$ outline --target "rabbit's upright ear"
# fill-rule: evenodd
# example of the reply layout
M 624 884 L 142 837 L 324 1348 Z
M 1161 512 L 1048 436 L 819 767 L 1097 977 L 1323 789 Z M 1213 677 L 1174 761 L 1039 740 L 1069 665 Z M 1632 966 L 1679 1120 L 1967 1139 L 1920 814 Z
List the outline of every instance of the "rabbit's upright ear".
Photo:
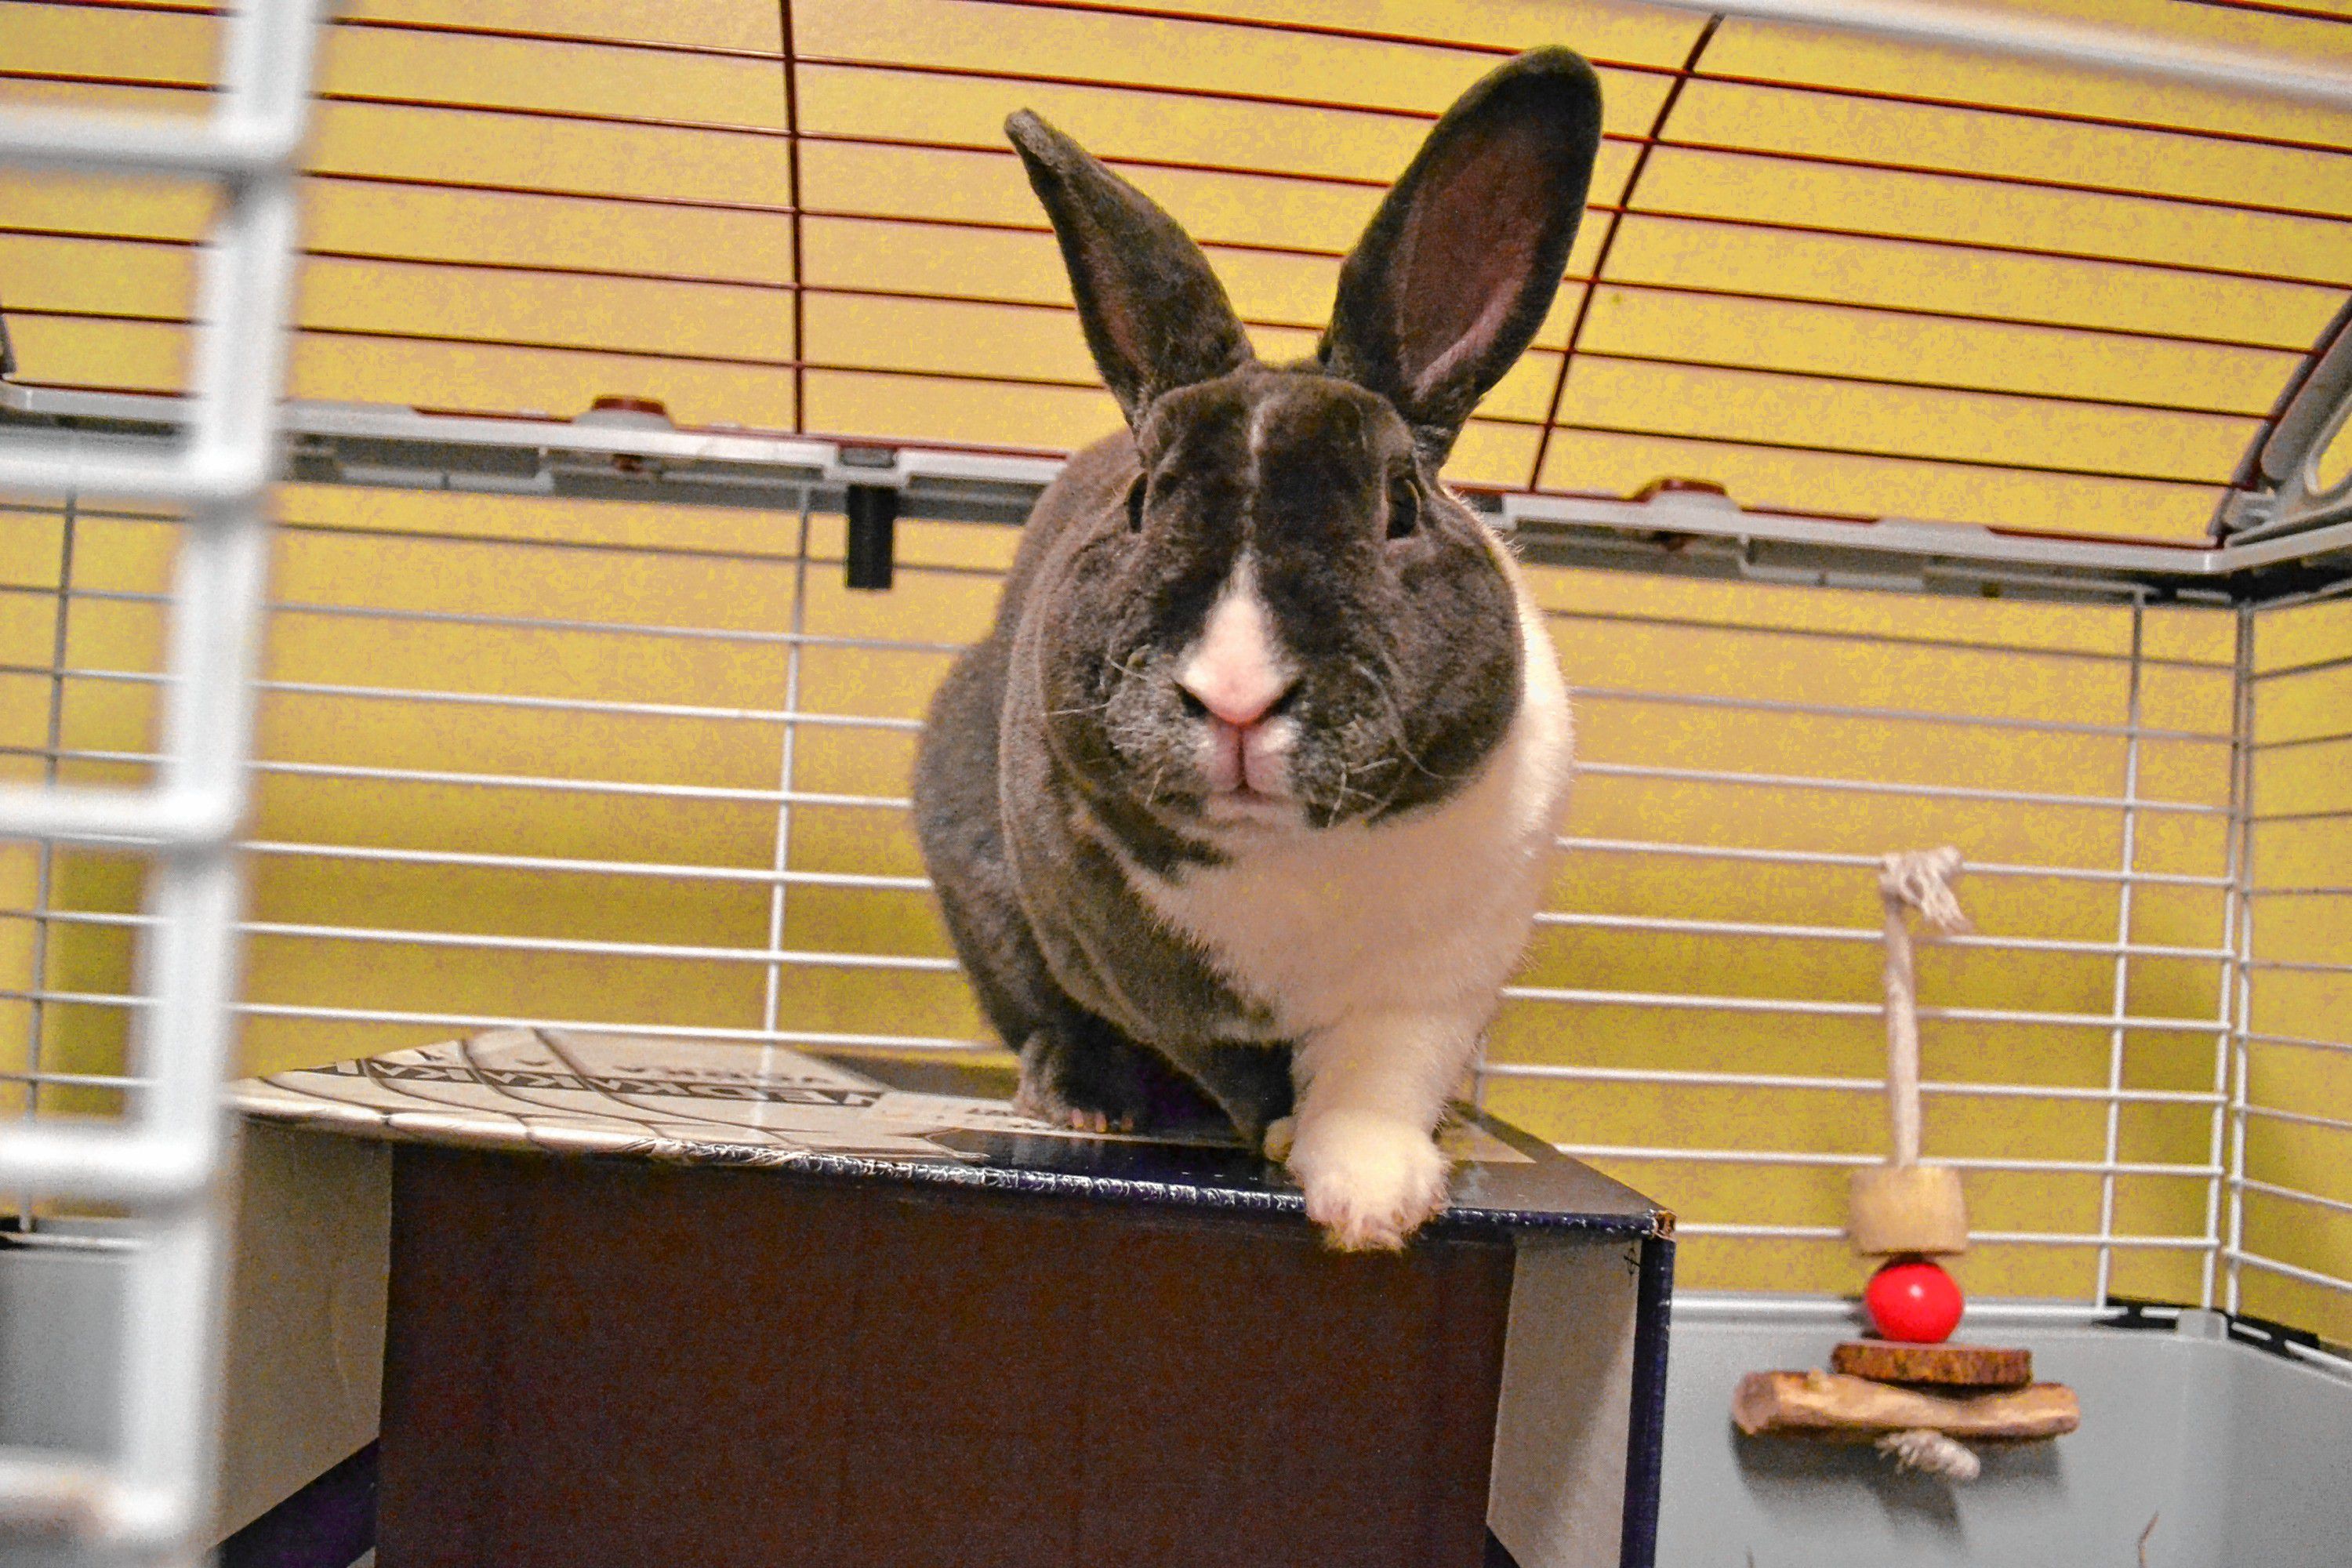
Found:
M 1499 381 L 1529 342 L 1552 302 L 1580 223 L 1600 140 L 1601 89 L 1591 66 L 1570 49 L 1549 48 L 1520 55 L 1480 80 L 1440 120 L 1343 266 L 1333 318 L 1318 353 L 1328 372 L 1384 395 L 1403 415 L 1432 467 L 1441 463 L 1480 396 Z
M 1214 378 L 1246 363 L 1253 356 L 1244 328 L 1201 250 L 1166 212 L 1036 115 L 1024 110 L 1011 116 L 1004 125 L 1059 239 L 1089 349 L 1131 426 L 1156 398 L 1170 390 Z

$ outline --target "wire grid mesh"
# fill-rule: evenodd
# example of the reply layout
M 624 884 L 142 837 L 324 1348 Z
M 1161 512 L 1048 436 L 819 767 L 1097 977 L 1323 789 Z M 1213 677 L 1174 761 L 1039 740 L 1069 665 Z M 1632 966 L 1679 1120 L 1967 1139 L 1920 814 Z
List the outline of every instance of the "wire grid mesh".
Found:
M 2352 812 L 2341 766 L 2352 751 L 2352 598 L 2338 587 L 2252 614 L 2242 643 L 2241 895 L 2242 916 L 2235 934 L 2238 1028 L 2227 1083 L 2231 1098 L 2225 1306 L 2346 1338 L 2342 1249 L 2352 1234 L 2352 1188 L 2345 1181 L 2352 1121 L 2341 1114 L 2352 1089 L 2352 1028 L 2346 1026 L 2352 975 L 2352 889 L 2341 875 Z
M 2232 1089 L 2246 985 L 2244 823 L 2231 783 L 2252 755 L 2240 669 L 2254 618 L 2233 610 L 1907 600 L 1894 595 L 1685 584 L 1538 568 L 1581 711 L 1584 768 L 1565 867 L 1476 1087 L 1489 1106 L 1680 1207 L 1701 1283 L 1837 1289 L 1853 1269 L 1836 1238 L 1844 1170 L 1882 1158 L 1874 875 L 1878 849 L 1948 838 L 1967 849 L 1979 932 L 1938 942 L 1923 960 L 1930 1153 L 1969 1170 L 1982 1246 L 1969 1266 L 1979 1293 L 2222 1301 L 2250 1251 L 2234 1233 L 2244 1192 L 2230 1128 L 2305 1114 L 2304 1107 Z M 996 525 L 903 523 L 898 584 L 886 595 L 847 592 L 834 516 L 320 489 L 287 490 L 263 720 L 247 1055 L 256 1068 L 292 1067 L 522 1021 L 789 1046 L 930 1051 L 991 1050 L 930 909 L 905 815 L 905 773 L 924 699 L 957 647 L 984 626 L 1014 531 Z M 154 522 L 82 510 L 72 602 L 84 637 L 66 666 L 11 665 L 62 689 L 52 761 L 66 771 L 141 767 L 156 678 L 140 660 Z M 102 1090 L 130 997 L 106 983 L 143 917 L 89 851 L 75 851 L 76 880 L 50 882 L 48 970 L 16 997 L 48 1013 L 51 1081 Z
M 20 1242 L 42 1237 L 28 1221 L 37 1205 L 121 1212 L 133 1218 L 120 1273 L 122 1325 L 110 1452 L 72 1452 L 29 1441 L 0 1447 L 0 1542 L 23 1531 L 87 1547 L 93 1561 L 194 1562 L 209 1541 L 221 1251 L 217 1209 L 225 1152 L 217 1090 L 233 1052 L 234 930 L 242 884 L 234 837 L 247 801 L 247 755 L 268 538 L 262 500 L 273 464 L 284 321 L 294 267 L 294 159 L 305 122 L 315 15 L 296 0 L 239 14 L 224 31 L 218 107 L 195 124 L 15 110 L 0 119 L 0 163 L 74 175 L 137 174 L 217 181 L 222 192 L 198 280 L 199 320 L 184 438 L 162 452 L 71 434 L 12 436 L 0 448 L 0 494 L 59 492 L 150 498 L 177 516 L 155 668 L 169 674 L 157 694 L 152 767 L 135 788 L 97 788 L 62 768 L 64 692 L 54 689 L 45 708 L 45 745 L 31 780 L 0 786 L 0 834 L 34 840 L 36 892 L 53 902 L 62 840 L 119 844 L 150 860 L 134 984 L 144 1016 L 120 1066 L 99 1089 L 111 1103 L 99 1109 L 47 1101 L 38 1017 L 27 1036 L 22 1117 L 0 1131 L 0 1184 L 18 1197 Z M 69 652 L 73 503 L 58 528 L 49 645 L 61 661 Z M 30 956 L 47 965 L 47 932 L 36 925 Z

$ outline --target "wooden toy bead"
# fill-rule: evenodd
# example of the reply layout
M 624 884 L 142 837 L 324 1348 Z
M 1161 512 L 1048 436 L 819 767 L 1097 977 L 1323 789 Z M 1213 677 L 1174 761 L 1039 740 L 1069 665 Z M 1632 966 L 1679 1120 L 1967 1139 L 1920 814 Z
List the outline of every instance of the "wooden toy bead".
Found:
M 1957 1326 L 1964 1310 L 1963 1295 L 1947 1272 L 1932 1261 L 1916 1258 L 1893 1260 L 1875 1271 L 1865 1291 L 1864 1303 L 1879 1333 L 1888 1340 L 1933 1345 L 1948 1339 Z
M 1968 1221 L 1959 1172 L 1935 1165 L 1891 1165 L 1858 1168 L 1849 1175 L 1848 1235 L 1856 1251 L 1865 1256 L 1933 1256 L 1962 1253 L 1968 1247 Z

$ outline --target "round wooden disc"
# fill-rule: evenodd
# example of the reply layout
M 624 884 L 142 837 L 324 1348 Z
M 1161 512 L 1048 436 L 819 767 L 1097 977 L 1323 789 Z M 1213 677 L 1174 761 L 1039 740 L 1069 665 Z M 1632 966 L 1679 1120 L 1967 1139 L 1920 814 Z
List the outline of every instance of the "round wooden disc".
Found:
M 2033 1382 L 2031 1351 L 1957 1343 L 1917 1344 L 1879 1340 L 1841 1342 L 1833 1351 L 1832 1363 L 1834 1372 L 1875 1381 L 1993 1388 L 2022 1387 Z

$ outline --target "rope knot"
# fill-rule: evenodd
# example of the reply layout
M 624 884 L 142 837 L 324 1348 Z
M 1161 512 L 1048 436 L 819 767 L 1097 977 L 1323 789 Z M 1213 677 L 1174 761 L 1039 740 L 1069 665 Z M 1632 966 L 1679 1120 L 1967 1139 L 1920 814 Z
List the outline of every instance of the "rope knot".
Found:
M 1980 1473 L 1980 1460 L 1967 1446 L 1936 1429 L 1921 1428 L 1885 1434 L 1874 1444 L 1878 1451 L 1895 1459 L 1899 1470 L 1916 1470 L 1962 1483 L 1975 1480 Z
M 1940 932 L 1954 933 L 1967 930 L 1969 924 L 1950 887 L 1963 866 L 1962 855 L 1957 848 L 1948 846 L 1928 850 L 1891 853 L 1883 857 L 1879 887 L 1891 917 L 1906 910 L 1917 914 L 1925 926 Z

